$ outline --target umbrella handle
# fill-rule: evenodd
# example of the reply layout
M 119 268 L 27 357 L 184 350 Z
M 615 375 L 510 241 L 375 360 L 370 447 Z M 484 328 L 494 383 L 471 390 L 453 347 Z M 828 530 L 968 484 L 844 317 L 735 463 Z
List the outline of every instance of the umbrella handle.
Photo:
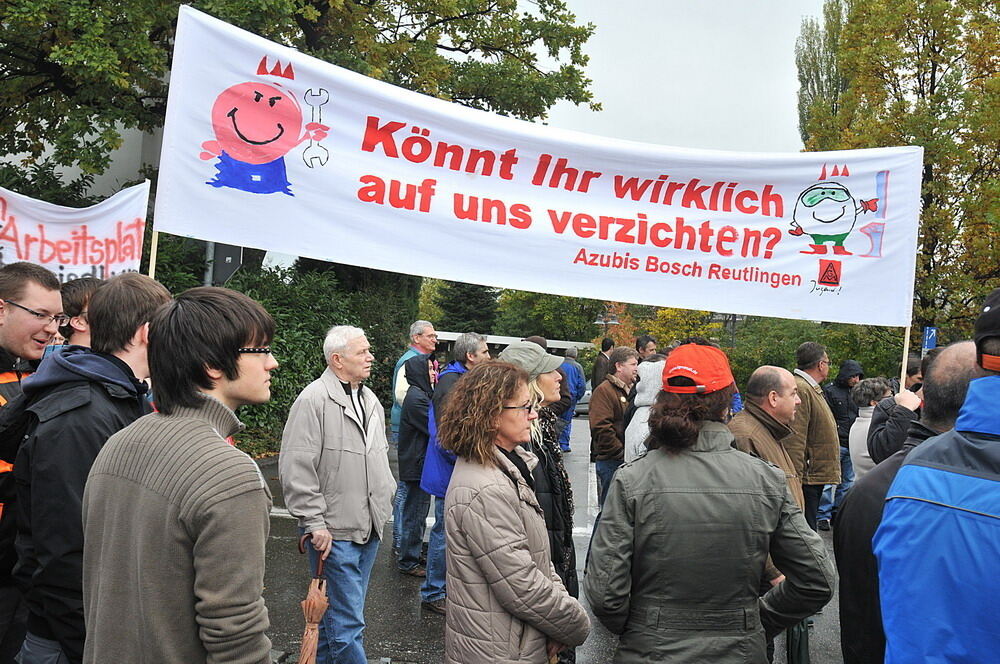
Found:
M 306 550 L 305 545 L 306 541 L 312 539 L 312 533 L 307 533 L 302 535 L 298 543 L 298 547 L 300 554 L 305 554 Z M 321 555 L 318 560 L 314 577 L 316 579 L 323 579 L 324 561 Z

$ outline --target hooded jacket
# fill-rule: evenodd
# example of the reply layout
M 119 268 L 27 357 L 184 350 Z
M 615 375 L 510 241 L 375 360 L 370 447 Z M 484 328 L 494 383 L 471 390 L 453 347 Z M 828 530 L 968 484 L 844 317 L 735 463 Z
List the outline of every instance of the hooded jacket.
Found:
M 446 499 L 447 603 L 444 664 L 469 664 L 483 662 L 499 664 L 543 664 L 548 661 L 546 647 L 548 638 L 573 646 L 583 644 L 590 630 L 589 618 L 580 603 L 568 595 L 550 561 L 550 547 L 540 506 L 535 495 L 516 466 L 497 449 L 496 465 L 486 466 L 458 459 Z M 520 446 L 514 450 L 530 471 L 537 462 L 535 456 Z
M 404 376 L 409 386 L 402 407 L 398 439 L 398 463 L 399 481 L 420 482 L 429 439 L 428 416 L 433 392 L 428 369 L 428 355 L 420 354 L 408 359 L 404 364 Z
M 17 564 L 13 574 L 23 593 L 29 610 L 28 630 L 37 636 L 57 641 L 71 662 L 82 661 L 85 635 L 82 592 L 82 557 L 83 553 L 82 502 L 87 476 L 101 448 L 112 435 L 152 410 L 145 398 L 145 385 L 138 383 L 125 362 L 80 346 L 71 346 L 45 360 L 34 374 L 23 381 L 23 400 L 16 407 L 22 411 L 26 433 L 15 463 L 17 490 Z
M 642 362 L 638 367 L 639 380 L 635 387 L 635 397 L 633 401 L 635 411 L 625 430 L 625 454 L 624 459 L 627 463 L 646 453 L 645 442 L 649 434 L 649 427 L 648 423 L 651 407 L 655 401 L 661 387 L 661 378 L 665 361 L 657 362 Z
M 1000 638 L 999 620 L 1000 577 L 997 573 L 997 561 L 1000 557 L 1000 408 L 1000 375 L 973 379 L 953 429 L 924 442 L 907 455 L 886 496 L 882 519 L 871 543 L 878 563 L 882 620 L 886 636 L 886 663 L 903 664 L 943 661 L 956 662 L 995 662 Z
M 833 544 L 839 576 L 839 603 L 842 652 L 845 664 L 880 664 L 884 662 L 885 644 L 878 590 L 878 567 L 872 548 L 872 539 L 881 521 L 886 494 L 908 454 L 920 444 L 938 434 L 919 422 L 913 422 L 901 450 L 860 477 L 845 496 L 842 504 L 836 514 L 833 535 Z
M 426 493 L 444 499 L 457 456 L 449 450 L 444 450 L 438 443 L 437 432 L 441 414 L 447 396 L 460 377 L 468 371 L 467 367 L 459 361 L 453 361 L 439 375 L 428 414 L 429 439 L 420 482 L 421 489 Z
M 842 363 L 838 375 L 834 380 L 823 387 L 824 395 L 834 416 L 840 447 L 849 448 L 849 434 L 851 426 L 858 415 L 858 407 L 850 397 L 851 387 L 848 383 L 849 379 L 854 376 L 864 377 L 861 365 L 857 361 L 848 359 Z

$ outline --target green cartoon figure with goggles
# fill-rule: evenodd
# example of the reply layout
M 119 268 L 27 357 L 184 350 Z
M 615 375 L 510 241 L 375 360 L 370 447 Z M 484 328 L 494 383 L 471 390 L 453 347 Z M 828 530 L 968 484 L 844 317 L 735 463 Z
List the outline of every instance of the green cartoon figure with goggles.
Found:
M 827 244 L 832 244 L 833 253 L 839 255 L 852 255 L 844 246 L 844 241 L 853 229 L 859 213 L 875 212 L 878 208 L 878 198 L 863 200 L 858 204 L 847 188 L 836 182 L 822 182 L 811 186 L 800 194 L 795 204 L 789 233 L 794 236 L 808 235 L 812 241 L 810 249 L 800 252 L 807 254 L 827 254 Z

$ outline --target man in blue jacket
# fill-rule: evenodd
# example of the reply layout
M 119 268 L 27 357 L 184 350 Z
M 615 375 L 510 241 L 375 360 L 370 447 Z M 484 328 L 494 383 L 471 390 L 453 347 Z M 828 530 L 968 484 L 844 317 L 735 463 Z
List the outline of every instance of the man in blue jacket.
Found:
M 565 452 L 570 452 L 570 438 L 572 422 L 575 412 L 575 406 L 584 395 L 586 391 L 586 383 L 582 367 L 576 360 L 578 352 L 574 346 L 566 349 L 565 359 L 560 368 L 566 379 L 571 399 L 568 407 L 560 416 L 564 423 L 559 440 L 561 449 Z
M 485 337 L 476 333 L 464 333 L 457 338 L 453 350 L 454 361 L 439 373 L 428 415 L 429 439 L 419 487 L 425 492 L 435 497 L 435 523 L 429 536 L 426 571 L 426 576 L 421 588 L 422 606 L 433 612 L 441 614 L 445 613 L 446 580 L 444 514 L 444 499 L 455 462 L 455 454 L 441 448 L 437 442 L 437 429 L 445 403 L 450 392 L 462 375 L 474 366 L 490 359 Z
M 972 381 L 953 430 L 929 439 L 909 453 L 887 494 L 883 518 L 872 542 L 879 569 L 879 589 L 886 640 L 886 664 L 913 664 L 929 662 L 972 663 L 996 661 L 1000 632 L 1000 574 L 996 574 L 1000 551 L 1000 348 L 1000 288 L 988 295 L 974 329 L 978 364 L 987 375 Z

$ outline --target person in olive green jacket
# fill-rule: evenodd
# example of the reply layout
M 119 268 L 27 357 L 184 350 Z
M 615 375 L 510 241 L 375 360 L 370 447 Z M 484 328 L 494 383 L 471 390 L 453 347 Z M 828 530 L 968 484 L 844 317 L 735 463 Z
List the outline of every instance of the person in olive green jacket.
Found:
M 803 510 L 808 523 L 815 531 L 818 507 L 824 486 L 828 484 L 836 485 L 841 482 L 839 438 L 835 420 L 820 386 L 829 373 L 829 359 L 825 347 L 815 342 L 804 342 L 796 351 L 797 367 L 794 371 L 798 393 L 801 401 L 792 424 L 793 434 L 784 440 L 784 445 L 795 466 L 796 474 L 801 478 L 805 503 Z
M 819 536 L 809 529 L 788 489 L 784 472 L 732 447 L 733 437 L 724 423 L 736 387 L 725 354 L 716 347 L 685 344 L 668 355 L 661 392 L 650 417 L 649 453 L 619 468 L 614 476 L 592 544 L 583 585 L 595 616 L 610 630 L 620 636 L 615 663 L 661 662 L 766 663 L 765 634 L 771 636 L 813 614 L 832 598 L 835 577 L 832 563 Z M 786 577 L 760 598 L 758 591 L 768 554 Z

